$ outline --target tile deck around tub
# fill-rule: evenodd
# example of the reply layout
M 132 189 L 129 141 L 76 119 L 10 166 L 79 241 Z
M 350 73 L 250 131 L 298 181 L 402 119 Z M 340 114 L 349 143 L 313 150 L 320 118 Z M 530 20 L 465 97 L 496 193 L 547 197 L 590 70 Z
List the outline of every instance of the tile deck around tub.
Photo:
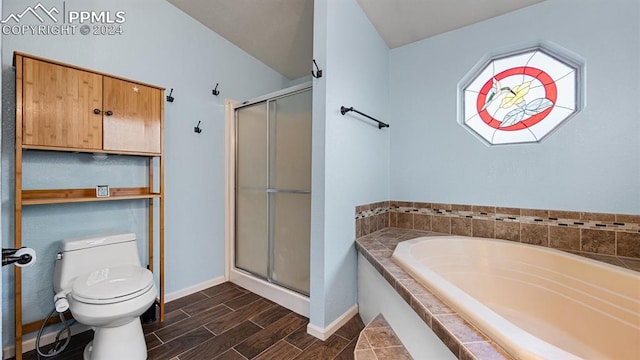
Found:
M 354 354 L 354 360 L 413 360 L 413 359 L 386 320 L 380 313 L 363 329 L 359 336 Z
M 512 360 L 513 358 L 481 332 L 462 318 L 421 284 L 416 281 L 400 267 L 391 260 L 391 256 L 398 243 L 402 241 L 424 236 L 440 236 L 444 234 L 396 228 L 386 228 L 357 239 L 356 244 L 358 250 L 413 309 L 420 317 L 458 358 L 464 360 Z

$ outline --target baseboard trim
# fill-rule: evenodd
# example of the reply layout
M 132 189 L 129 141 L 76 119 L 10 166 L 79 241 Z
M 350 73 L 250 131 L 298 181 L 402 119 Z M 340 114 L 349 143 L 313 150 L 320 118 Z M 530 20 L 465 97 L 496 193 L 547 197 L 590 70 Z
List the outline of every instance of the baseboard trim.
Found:
M 356 315 L 358 314 L 358 305 L 356 304 L 349 309 L 339 317 L 326 327 L 324 329 L 310 323 L 308 324 L 307 329 L 307 333 L 323 341 L 327 340 L 333 334 Z
M 37 332 L 36 334 L 35 332 L 33 337 L 28 339 L 23 339 L 22 345 L 23 353 L 31 351 L 35 349 L 36 339 Z M 54 342 L 58 330 L 54 330 L 44 334 L 41 338 L 40 343 L 41 347 L 50 344 Z M 91 329 L 88 326 L 77 323 L 71 326 L 71 332 L 72 336 L 86 331 Z M 2 357 L 4 359 L 9 359 L 15 357 L 15 345 L 9 345 L 11 346 L 4 347 Z
M 203 290 L 223 283 L 226 281 L 224 275 L 216 278 L 200 283 L 178 291 L 167 294 L 165 294 L 165 303 L 167 303 Z

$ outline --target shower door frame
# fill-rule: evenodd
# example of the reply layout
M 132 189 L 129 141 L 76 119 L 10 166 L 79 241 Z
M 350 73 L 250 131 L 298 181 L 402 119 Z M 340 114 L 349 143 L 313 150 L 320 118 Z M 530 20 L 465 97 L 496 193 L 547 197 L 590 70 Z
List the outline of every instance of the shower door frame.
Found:
M 254 275 L 247 271 L 235 267 L 236 217 L 236 166 L 237 156 L 236 109 L 250 106 L 307 91 L 313 91 L 311 81 L 301 84 L 274 92 L 242 103 L 226 102 L 226 153 L 226 194 L 225 198 L 226 206 L 226 219 L 225 223 L 226 251 L 225 279 L 241 286 L 259 295 L 277 303 L 303 316 L 309 317 L 309 297 L 280 285 Z

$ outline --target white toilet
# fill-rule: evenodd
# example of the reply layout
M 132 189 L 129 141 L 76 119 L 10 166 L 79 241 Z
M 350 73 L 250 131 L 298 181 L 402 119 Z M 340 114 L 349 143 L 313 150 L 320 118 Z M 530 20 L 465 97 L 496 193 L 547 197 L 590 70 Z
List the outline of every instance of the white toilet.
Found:
M 66 296 L 72 316 L 80 323 L 92 327 L 95 332 L 93 341 L 84 349 L 84 360 L 108 360 L 121 359 L 134 360 L 147 358 L 147 349 L 139 316 L 145 312 L 156 299 L 157 289 L 150 271 L 142 267 L 139 259 L 135 234 L 131 233 L 102 235 L 63 240 L 62 251 L 58 253 L 54 275 L 54 288 L 57 293 L 56 298 Z

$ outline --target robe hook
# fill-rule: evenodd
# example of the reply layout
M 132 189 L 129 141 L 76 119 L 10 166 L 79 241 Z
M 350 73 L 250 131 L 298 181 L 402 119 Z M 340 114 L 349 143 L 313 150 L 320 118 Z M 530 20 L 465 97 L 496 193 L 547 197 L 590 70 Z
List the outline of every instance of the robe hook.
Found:
M 313 61 L 313 62 L 317 71 L 314 73 L 313 69 L 311 72 L 311 73 L 314 78 L 321 78 L 323 75 L 323 71 L 320 69 L 319 68 L 314 58 Z

